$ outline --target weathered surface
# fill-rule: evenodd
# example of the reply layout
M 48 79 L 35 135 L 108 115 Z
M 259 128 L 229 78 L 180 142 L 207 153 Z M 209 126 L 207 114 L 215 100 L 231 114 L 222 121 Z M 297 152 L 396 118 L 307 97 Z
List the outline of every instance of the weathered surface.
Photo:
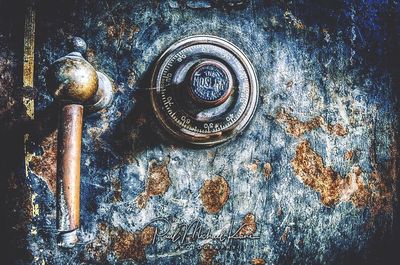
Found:
M 310 1 L 123 1 L 40 1 L 38 14 L 36 102 L 36 113 L 55 113 L 44 79 L 47 67 L 53 61 L 66 53 L 66 39 L 76 35 L 84 38 L 90 47 L 87 56 L 90 63 L 113 78 L 116 85 L 115 100 L 110 109 L 85 118 L 83 133 L 81 212 L 81 244 L 71 251 L 57 248 L 55 237 L 55 203 L 48 172 L 42 169 L 47 165 L 50 170 L 49 149 L 41 142 L 56 129 L 56 119 L 38 116 L 36 120 L 39 127 L 30 147 L 34 153 L 34 163 L 30 165 L 28 183 L 39 209 L 39 214 L 21 225 L 38 228 L 27 236 L 25 249 L 33 256 L 19 257 L 20 263 L 41 262 L 62 264 L 99 263 L 122 264 L 146 262 L 152 264 L 383 264 L 399 253 L 391 251 L 398 242 L 393 240 L 399 228 L 398 209 L 398 104 L 395 88 L 398 87 L 399 4 L 394 1 L 337 1 L 330 3 Z M 254 63 L 260 83 L 260 99 L 253 121 L 241 136 L 225 144 L 205 149 L 188 147 L 168 137 L 159 127 L 150 109 L 148 90 L 152 64 L 163 51 L 177 40 L 193 34 L 213 34 L 230 40 L 242 49 Z M 188 237 L 197 239 L 186 245 L 158 233 L 154 244 L 142 237 L 148 226 L 155 218 L 165 218 L 171 222 L 171 231 L 178 231 L 177 227 L 198 220 L 216 236 L 237 231 L 244 222 L 255 228 L 254 238 L 227 240 L 198 238 L 189 229 Z M 162 223 L 152 223 L 159 233 L 164 232 Z
M 58 131 L 56 130 L 49 135 L 49 136 L 44 138 L 39 144 L 42 149 L 41 155 L 36 155 L 31 158 L 29 166 L 31 170 L 35 175 L 44 180 L 48 187 L 50 191 L 54 194 L 56 193 L 56 186 L 57 178 L 56 180 L 57 168 L 57 139 Z
M 226 203 L 228 201 L 229 197 L 230 190 L 228 182 L 222 176 L 217 176 L 205 181 L 200 191 L 201 200 L 204 207 L 206 211 L 212 214 L 218 213 Z
M 138 207 L 142 209 L 146 207 L 148 201 L 151 196 L 159 195 L 163 195 L 168 189 L 171 184 L 167 167 L 167 162 L 165 162 L 160 165 L 158 165 L 156 160 L 152 160 L 149 164 L 148 175 L 145 191 L 139 195 L 137 199 L 137 203 Z

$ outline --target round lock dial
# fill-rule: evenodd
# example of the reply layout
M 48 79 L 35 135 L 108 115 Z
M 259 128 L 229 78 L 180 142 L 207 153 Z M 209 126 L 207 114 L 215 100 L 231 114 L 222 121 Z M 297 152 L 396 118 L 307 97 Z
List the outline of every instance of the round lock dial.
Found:
M 150 92 L 152 106 L 156 116 L 167 131 L 175 137 L 188 143 L 202 145 L 210 145 L 223 142 L 235 136 L 245 128 L 251 119 L 257 106 L 258 92 L 258 85 L 255 71 L 248 58 L 233 44 L 221 38 L 213 36 L 202 35 L 189 37 L 177 42 L 164 52 L 156 63 L 151 82 L 152 87 L 157 88 Z

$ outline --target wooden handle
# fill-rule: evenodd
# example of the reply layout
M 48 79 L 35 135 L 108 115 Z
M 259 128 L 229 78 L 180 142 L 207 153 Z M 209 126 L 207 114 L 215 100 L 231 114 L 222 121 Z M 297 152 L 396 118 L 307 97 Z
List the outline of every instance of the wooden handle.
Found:
M 77 241 L 76 231 L 79 227 L 80 211 L 80 167 L 81 151 L 82 133 L 83 111 L 83 106 L 78 104 L 70 104 L 62 107 L 61 116 L 61 122 L 59 130 L 58 163 L 57 169 L 58 176 L 57 211 L 58 228 L 61 238 L 61 244 L 65 246 L 73 246 Z

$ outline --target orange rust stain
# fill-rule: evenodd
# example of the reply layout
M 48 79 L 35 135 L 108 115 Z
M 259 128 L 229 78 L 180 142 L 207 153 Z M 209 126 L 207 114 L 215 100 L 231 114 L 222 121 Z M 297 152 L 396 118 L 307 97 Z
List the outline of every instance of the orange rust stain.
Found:
M 201 251 L 200 258 L 200 265 L 209 265 L 213 264 L 213 260 L 214 258 L 217 254 L 217 252 L 211 245 L 207 244 L 205 245 L 204 245 Z
M 245 167 L 254 173 L 257 171 L 258 167 L 258 162 L 250 164 L 248 164 L 245 165 Z
M 57 163 L 57 130 L 56 130 L 43 140 L 40 145 L 43 149 L 43 154 L 40 156 L 33 156 L 30 162 L 29 166 L 33 173 L 43 179 L 47 185 L 50 190 L 54 193 L 56 192 L 56 185 Z
M 349 150 L 345 152 L 344 159 L 347 160 L 351 160 L 354 156 L 354 152 L 353 150 Z
M 264 176 L 266 181 L 267 180 L 269 179 L 272 172 L 272 167 L 270 163 L 269 162 L 261 163 L 260 161 L 256 160 L 250 164 L 246 164 L 244 165 L 247 169 L 253 173 L 261 172 Z
M 171 179 L 170 179 L 166 161 L 161 164 L 157 164 L 157 160 L 153 160 L 149 162 L 148 176 L 145 191 L 138 196 L 136 200 L 138 207 L 142 209 L 146 207 L 149 198 L 153 196 L 163 195 L 167 191 L 171 184 Z
M 97 261 L 101 262 L 105 262 L 107 257 L 107 253 L 111 250 L 119 261 L 131 260 L 140 263 L 146 261 L 145 248 L 152 244 L 156 229 L 156 227 L 148 226 L 143 229 L 136 232 L 131 232 L 118 228 L 111 227 L 105 224 L 98 224 L 98 232 L 95 240 L 85 246 L 86 254 L 90 256 Z
M 289 114 L 282 108 L 277 112 L 276 117 L 277 121 L 280 122 L 284 123 L 287 125 L 286 130 L 286 132 L 296 137 L 298 137 L 304 134 L 305 133 L 317 128 L 321 127 L 324 122 L 323 118 L 319 116 L 312 119 L 306 122 L 299 121 L 298 119 L 294 117 Z
M 339 136 L 344 136 L 348 134 L 348 130 L 342 125 L 338 123 L 334 125 L 327 125 L 327 129 L 329 133 Z
M 260 258 L 255 258 L 251 260 L 251 264 L 254 265 L 265 265 L 266 263 L 264 259 Z
M 147 193 L 145 192 L 144 192 L 140 194 L 136 199 L 137 206 L 141 209 L 144 209 L 147 205 L 147 204 L 149 197 Z
M 254 234 L 255 233 L 257 229 L 256 220 L 254 214 L 250 213 L 248 213 L 244 218 L 241 224 L 241 227 L 238 233 L 238 236 L 242 237 L 246 236 L 250 236 Z
M 143 262 L 146 261 L 145 248 L 152 243 L 152 240 L 154 236 L 156 229 L 155 227 L 146 227 L 141 231 L 134 233 L 129 232 L 121 229 L 116 229 L 111 232 L 111 249 L 115 254 L 118 260 L 131 260 L 139 262 Z
M 222 176 L 216 176 L 211 179 L 205 181 L 200 191 L 201 200 L 205 209 L 208 213 L 215 214 L 219 212 L 228 200 L 230 191 L 229 185 L 227 181 Z
M 263 169 L 264 177 L 265 175 L 265 180 L 268 180 L 269 179 L 273 169 L 272 168 L 271 164 L 267 162 L 268 163 L 264 163 Z
M 345 136 L 349 131 L 342 125 L 338 123 L 334 125 L 327 124 L 325 120 L 320 116 L 315 117 L 308 121 L 301 121 L 291 115 L 291 114 L 287 113 L 285 109 L 282 108 L 277 112 L 276 117 L 277 121 L 286 124 L 286 132 L 296 137 L 299 137 L 304 134 L 318 128 L 321 128 L 325 130 L 329 133 L 339 136 Z
M 327 206 L 332 206 L 337 203 L 342 201 L 344 202 L 348 201 L 357 207 L 369 207 L 373 219 L 380 213 L 385 213 L 392 214 L 393 210 L 394 194 L 395 194 L 393 184 L 396 177 L 397 179 L 397 148 L 392 148 L 391 153 L 391 159 L 387 169 L 382 172 L 377 170 L 376 155 L 371 150 L 371 157 L 373 170 L 369 175 L 368 184 L 365 183 L 361 177 L 362 171 L 361 167 L 355 167 L 344 177 L 324 165 L 321 156 L 311 149 L 308 142 L 303 142 L 298 145 L 295 156 L 291 162 L 293 168 L 296 174 L 303 183 L 320 193 L 322 203 Z
M 357 168 L 352 171 L 344 178 L 330 167 L 326 167 L 323 162 L 322 157 L 313 150 L 311 148 L 308 142 L 304 141 L 297 146 L 296 154 L 291 163 L 294 170 L 299 179 L 306 185 L 320 193 L 322 203 L 327 206 L 332 206 L 340 201 L 351 201 L 358 206 L 364 206 L 365 204 L 364 193 L 365 189 L 363 181 L 360 176 L 361 174 L 361 169 Z

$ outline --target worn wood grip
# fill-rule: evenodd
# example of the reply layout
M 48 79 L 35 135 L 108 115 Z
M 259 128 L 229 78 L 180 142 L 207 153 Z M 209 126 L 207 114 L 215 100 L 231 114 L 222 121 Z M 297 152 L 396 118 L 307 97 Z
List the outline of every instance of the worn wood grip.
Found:
M 77 242 L 76 230 L 79 228 L 80 210 L 80 168 L 81 150 L 82 134 L 83 112 L 83 106 L 79 104 L 69 104 L 63 106 L 61 112 L 61 122 L 59 130 L 59 136 L 57 176 L 58 181 L 57 212 L 58 229 L 62 238 L 61 242 L 64 246 L 73 245 Z

